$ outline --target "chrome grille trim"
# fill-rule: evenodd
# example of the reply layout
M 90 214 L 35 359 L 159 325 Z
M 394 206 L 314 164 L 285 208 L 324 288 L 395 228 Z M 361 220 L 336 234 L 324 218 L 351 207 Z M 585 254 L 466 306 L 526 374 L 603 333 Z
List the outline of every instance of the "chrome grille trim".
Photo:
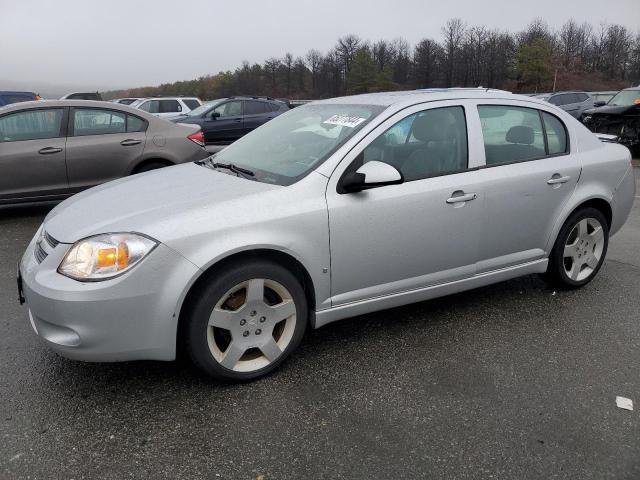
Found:
M 45 260 L 48 255 L 49 254 L 45 251 L 40 242 L 37 242 L 34 250 L 34 254 L 36 259 L 38 263 L 43 263 L 41 262 Z
M 60 242 L 53 238 L 49 233 L 45 231 L 44 234 L 44 238 L 51 248 L 53 248 L 57 247 L 60 243 Z

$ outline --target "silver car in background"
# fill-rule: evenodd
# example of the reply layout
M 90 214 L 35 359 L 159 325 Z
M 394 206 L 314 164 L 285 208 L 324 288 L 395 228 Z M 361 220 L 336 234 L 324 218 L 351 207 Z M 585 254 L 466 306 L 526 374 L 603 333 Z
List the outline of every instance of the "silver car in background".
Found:
M 558 92 L 551 94 L 545 94 L 537 95 L 536 98 L 547 101 L 553 105 L 555 105 L 564 110 L 575 118 L 580 118 L 584 111 L 594 107 L 594 97 L 589 93 L 581 91 L 566 91 L 564 92 Z
M 176 125 L 136 109 L 114 103 L 83 100 L 61 100 L 17 103 L 0 109 L 0 205 L 26 202 L 60 200 L 80 191 L 104 182 L 132 174 L 203 158 L 208 155 L 204 148 L 204 138 L 198 126 Z
M 202 370 L 216 378 L 237 381 L 254 379 L 275 369 L 299 344 L 307 327 L 316 328 L 344 318 L 463 291 L 528 274 L 541 273 L 561 288 L 579 288 L 593 279 L 604 261 L 610 236 L 624 225 L 633 203 L 635 187 L 629 151 L 623 146 L 602 142 L 566 112 L 544 101 L 481 88 L 371 94 L 314 102 L 282 114 L 209 159 L 116 181 L 82 193 L 52 209 L 29 245 L 20 263 L 18 284 L 33 329 L 52 349 L 67 357 L 89 361 L 172 360 L 182 348 Z

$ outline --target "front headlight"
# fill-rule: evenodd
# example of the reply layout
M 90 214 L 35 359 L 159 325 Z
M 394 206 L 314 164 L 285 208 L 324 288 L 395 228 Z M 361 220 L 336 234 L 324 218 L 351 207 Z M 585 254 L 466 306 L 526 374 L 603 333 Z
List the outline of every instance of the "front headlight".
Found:
M 93 281 L 110 279 L 130 270 L 157 246 L 157 242 L 140 234 L 128 233 L 111 233 L 93 236 L 76 242 L 64 257 L 58 269 L 58 273 L 80 281 Z

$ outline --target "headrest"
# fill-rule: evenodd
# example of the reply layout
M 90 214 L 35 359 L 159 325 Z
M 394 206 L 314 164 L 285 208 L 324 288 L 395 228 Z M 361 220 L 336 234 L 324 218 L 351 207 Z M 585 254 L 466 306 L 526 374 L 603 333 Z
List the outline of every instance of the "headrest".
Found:
M 451 127 L 453 122 L 450 112 L 439 110 L 432 110 L 416 117 L 412 125 L 412 134 L 416 139 L 424 142 L 433 141 L 441 141 L 450 139 L 455 136 L 455 131 Z
M 506 135 L 506 142 L 512 143 L 530 145 L 534 143 L 534 132 L 533 128 L 526 126 L 515 126 L 510 128 Z

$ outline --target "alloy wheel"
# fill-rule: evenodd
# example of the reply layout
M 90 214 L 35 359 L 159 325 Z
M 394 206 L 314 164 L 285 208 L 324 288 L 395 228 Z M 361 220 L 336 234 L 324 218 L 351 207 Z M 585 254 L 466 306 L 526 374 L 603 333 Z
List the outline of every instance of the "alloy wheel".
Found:
M 241 372 L 251 372 L 264 368 L 279 358 L 291 342 L 295 330 L 296 320 L 296 307 L 291 293 L 281 284 L 273 280 L 261 278 L 254 278 L 236 285 L 225 293 L 218 301 L 210 315 L 207 330 L 207 340 L 211 354 L 220 365 L 230 370 Z
M 565 243 L 563 257 L 564 270 L 567 277 L 574 281 L 581 281 L 589 277 L 597 269 L 602 257 L 605 243 L 604 232 L 602 225 L 596 218 L 582 218 L 574 227 L 569 234 Z

